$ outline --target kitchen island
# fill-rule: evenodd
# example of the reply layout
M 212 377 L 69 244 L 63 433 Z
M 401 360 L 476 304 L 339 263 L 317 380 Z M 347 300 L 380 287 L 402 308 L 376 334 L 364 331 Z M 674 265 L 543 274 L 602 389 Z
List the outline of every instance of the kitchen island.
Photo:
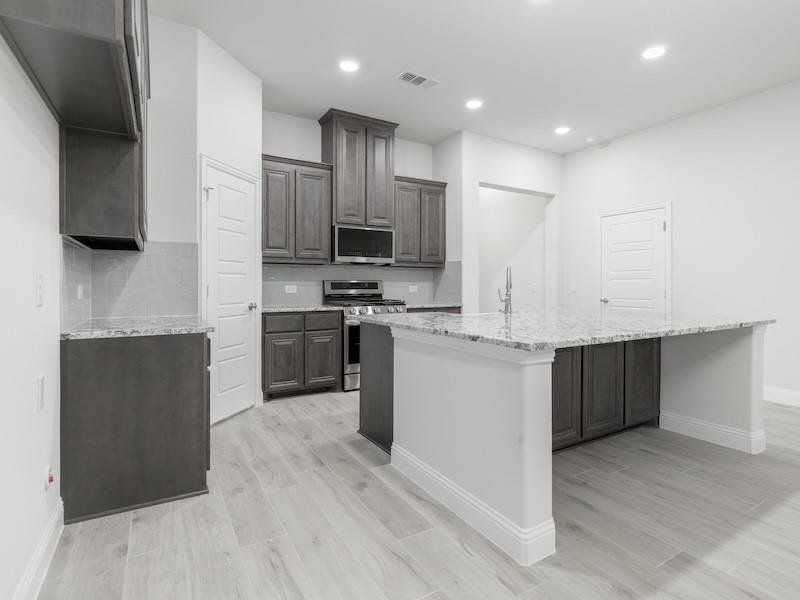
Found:
M 764 331 L 773 320 L 745 320 L 715 317 L 656 319 L 622 312 L 603 317 L 558 310 L 510 314 L 392 314 L 360 317 L 362 323 L 391 330 L 392 397 L 391 464 L 522 564 L 531 564 L 555 552 L 555 529 L 552 517 L 552 398 L 553 366 L 557 351 L 567 348 L 590 348 L 640 340 L 660 340 L 660 408 L 659 423 L 662 428 L 754 454 L 765 449 L 762 410 Z M 374 354 L 366 332 L 362 340 L 362 357 Z M 371 408 L 368 390 L 362 389 L 362 410 Z M 367 363 L 362 363 L 362 377 L 367 380 Z M 599 368 L 611 368 L 612 360 Z

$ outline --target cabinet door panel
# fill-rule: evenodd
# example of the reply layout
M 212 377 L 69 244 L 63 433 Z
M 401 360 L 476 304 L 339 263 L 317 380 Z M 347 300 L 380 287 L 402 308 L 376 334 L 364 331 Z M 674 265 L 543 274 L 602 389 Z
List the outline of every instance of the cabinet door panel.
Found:
M 659 338 L 649 339 L 625 342 L 625 425 L 630 426 L 645 422 L 658 417 L 660 413 L 660 352 L 661 342 Z
M 332 386 L 338 384 L 342 367 L 341 358 L 341 336 L 339 330 L 329 330 L 305 333 L 305 360 L 306 364 L 305 375 L 305 383 L 306 387 Z
M 294 258 L 295 204 L 295 192 L 294 167 L 277 163 L 264 163 L 262 171 L 262 198 L 263 208 L 262 253 L 264 257 L 281 258 Z
M 395 261 L 405 263 L 418 263 L 420 259 L 420 187 L 414 184 L 402 183 L 395 183 L 395 208 L 396 214 L 395 247 Z
M 362 225 L 366 223 L 365 180 L 366 154 L 366 127 L 359 123 L 346 120 L 337 120 L 336 125 L 336 142 L 337 146 L 335 170 L 335 217 L 337 223 Z
M 445 191 L 441 188 L 422 186 L 420 191 L 421 213 L 420 219 L 421 229 L 420 252 L 420 262 L 425 263 L 443 264 L 445 260 Z
M 580 347 L 556 349 L 552 370 L 552 446 L 554 450 L 569 446 L 581 441 L 581 360 L 582 351 Z
M 324 262 L 330 259 L 330 225 L 331 177 L 330 172 L 321 169 L 305 168 L 296 168 L 295 222 L 296 226 L 295 241 L 295 258 Z
M 265 336 L 264 359 L 265 363 L 264 372 L 265 379 L 264 388 L 265 393 L 274 393 L 302 389 L 304 373 L 304 333 L 282 333 L 280 334 L 269 334 Z
M 395 221 L 394 196 L 393 191 L 394 175 L 393 170 L 394 160 L 393 156 L 394 138 L 394 132 L 383 129 L 368 127 L 366 133 L 366 225 L 380 227 L 392 227 Z
M 586 440 L 613 432 L 624 427 L 624 343 L 610 343 L 593 345 L 583 347 L 583 369 L 582 438 Z

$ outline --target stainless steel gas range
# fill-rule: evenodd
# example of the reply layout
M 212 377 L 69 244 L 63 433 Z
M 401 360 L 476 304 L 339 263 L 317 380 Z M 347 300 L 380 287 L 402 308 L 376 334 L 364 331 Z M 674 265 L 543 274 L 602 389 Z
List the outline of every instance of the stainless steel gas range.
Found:
M 348 391 L 360 388 L 360 322 L 353 317 L 360 315 L 406 312 L 405 302 L 401 300 L 387 299 L 383 298 L 383 285 L 381 281 L 357 280 L 346 281 L 327 280 L 323 281 L 323 303 L 332 306 L 343 307 L 344 317 L 344 350 L 343 354 L 344 370 L 343 388 Z

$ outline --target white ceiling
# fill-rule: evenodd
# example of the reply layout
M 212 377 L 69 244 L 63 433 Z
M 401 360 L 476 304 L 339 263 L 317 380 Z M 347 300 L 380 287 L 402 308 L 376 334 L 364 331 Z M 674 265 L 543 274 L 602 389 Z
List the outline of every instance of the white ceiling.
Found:
M 563 153 L 585 147 L 587 135 L 602 141 L 800 78 L 800 0 L 150 0 L 151 13 L 198 27 L 263 79 L 263 108 L 309 118 L 319 118 L 329 106 L 400 122 L 399 137 L 434 144 L 462 129 Z M 437 86 L 424 91 L 394 79 L 404 69 L 440 80 Z M 653 44 L 665 44 L 669 52 L 660 60 L 645 62 L 639 52 Z M 362 69 L 349 75 L 337 69 L 340 58 L 358 59 Z M 484 108 L 471 113 L 463 103 L 472 96 L 485 99 Z M 572 126 L 572 134 L 556 137 L 552 129 L 561 124 Z

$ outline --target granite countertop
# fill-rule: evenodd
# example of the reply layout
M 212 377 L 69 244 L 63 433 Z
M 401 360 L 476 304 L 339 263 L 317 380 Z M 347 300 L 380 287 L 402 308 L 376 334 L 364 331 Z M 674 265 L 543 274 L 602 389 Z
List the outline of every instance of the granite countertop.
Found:
M 339 310 L 340 312 L 344 308 L 340 306 L 324 305 L 309 305 L 297 306 L 275 305 L 266 305 L 262 307 L 262 313 L 280 313 L 303 312 L 319 312 Z
M 61 332 L 61 340 L 67 340 L 111 338 L 146 336 L 191 334 L 213 332 L 214 328 L 208 325 L 195 315 L 187 317 L 142 317 L 93 319 L 78 324 L 66 330 Z
M 426 309 L 449 308 L 461 308 L 462 306 L 461 302 L 427 302 L 429 303 L 406 304 L 406 309 Z
M 647 317 L 640 314 L 619 312 L 607 317 L 559 309 L 514 313 L 508 317 L 500 313 L 466 314 L 432 313 L 394 314 L 359 316 L 359 321 L 529 351 L 534 351 L 649 338 L 673 336 L 740 328 L 774 323 L 775 319 L 743 319 L 715 316 L 681 316 L 668 319 Z

